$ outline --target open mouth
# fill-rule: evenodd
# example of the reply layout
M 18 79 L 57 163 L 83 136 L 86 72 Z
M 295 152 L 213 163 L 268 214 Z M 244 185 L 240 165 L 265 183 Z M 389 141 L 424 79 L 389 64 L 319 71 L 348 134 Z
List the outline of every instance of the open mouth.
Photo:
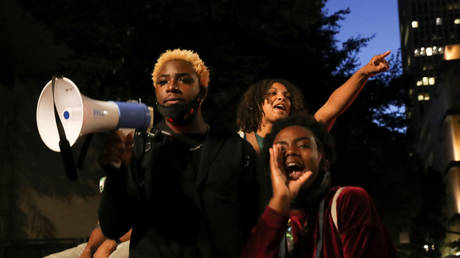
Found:
M 300 177 L 304 172 L 304 167 L 303 165 L 296 162 L 287 162 L 285 168 L 286 172 L 290 179 L 296 179 Z
M 278 104 L 274 106 L 274 109 L 285 111 L 286 111 L 286 106 L 283 104 Z

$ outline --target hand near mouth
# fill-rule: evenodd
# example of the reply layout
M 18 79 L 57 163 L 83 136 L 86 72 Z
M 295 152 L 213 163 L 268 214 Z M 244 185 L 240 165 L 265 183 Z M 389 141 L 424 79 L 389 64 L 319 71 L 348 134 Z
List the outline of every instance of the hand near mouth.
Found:
M 287 214 L 289 213 L 291 201 L 296 197 L 302 185 L 309 179 L 313 172 L 308 171 L 297 177 L 289 177 L 286 172 L 283 161 L 283 156 L 280 145 L 276 144 L 270 149 L 270 164 L 271 178 L 273 193 L 272 199 L 270 200 L 269 205 L 271 208 L 283 214 Z

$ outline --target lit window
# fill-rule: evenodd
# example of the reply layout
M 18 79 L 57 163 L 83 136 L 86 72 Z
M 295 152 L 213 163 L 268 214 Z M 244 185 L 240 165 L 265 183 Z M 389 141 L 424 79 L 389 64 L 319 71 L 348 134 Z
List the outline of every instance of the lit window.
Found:
M 418 28 L 418 21 L 412 21 L 411 24 L 412 28 Z
M 444 48 L 440 47 L 438 49 L 439 54 L 443 54 L 444 50 Z
M 423 77 L 422 80 L 424 86 L 428 85 L 429 84 L 428 79 L 428 77 Z
M 423 94 L 419 94 L 418 97 L 418 101 L 423 101 L 424 99 L 424 98 Z
M 428 93 L 419 93 L 417 97 L 418 101 L 429 101 L 430 99 L 430 97 Z
M 427 47 L 426 50 L 426 55 L 428 56 L 432 56 L 433 52 L 432 53 L 432 48 L 431 47 Z
M 433 77 L 429 77 L 428 81 L 429 83 L 429 85 L 435 85 L 435 78 Z
M 425 56 L 425 49 L 426 48 L 422 47 L 420 49 L 420 55 Z
M 420 56 L 418 55 L 420 54 L 418 49 L 415 49 L 414 51 L 414 55 L 416 56 Z
M 441 17 L 437 17 L 436 20 L 436 25 L 439 25 L 437 26 L 442 25 L 442 18 Z
M 433 46 L 432 51 L 433 51 L 433 55 L 434 55 L 438 54 L 438 48 L 435 46 Z
M 457 17 L 454 21 L 454 24 L 460 24 L 460 19 L 458 18 Z
M 422 100 L 426 101 L 430 100 L 430 97 L 428 93 L 424 94 L 424 99 Z
M 416 83 L 416 86 L 422 86 L 423 85 L 422 80 L 418 80 Z

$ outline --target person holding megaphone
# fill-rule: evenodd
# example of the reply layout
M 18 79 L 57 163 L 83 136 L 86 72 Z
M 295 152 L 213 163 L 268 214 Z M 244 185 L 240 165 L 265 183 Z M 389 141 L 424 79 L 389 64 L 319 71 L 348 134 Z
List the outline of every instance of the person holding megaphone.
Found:
M 210 126 L 203 118 L 201 107 L 207 95 L 209 82 L 209 70 L 196 52 L 188 50 L 176 49 L 164 52 L 156 62 L 152 75 L 158 110 L 163 117 L 150 133 L 137 132 L 126 134 L 114 134 L 112 140 L 105 148 L 99 161 L 107 173 L 107 177 L 99 209 L 99 220 L 102 231 L 108 238 L 117 239 L 132 228 L 130 251 L 130 257 L 238 257 L 258 216 L 258 185 L 255 166 L 255 153 L 250 144 L 233 132 Z

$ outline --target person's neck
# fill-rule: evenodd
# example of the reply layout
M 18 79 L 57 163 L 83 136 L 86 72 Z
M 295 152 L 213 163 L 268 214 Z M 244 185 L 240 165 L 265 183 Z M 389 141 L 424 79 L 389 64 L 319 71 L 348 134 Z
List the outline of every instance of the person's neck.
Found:
M 168 122 L 170 121 L 165 120 L 166 125 L 170 128 L 173 133 L 199 133 L 203 134 L 207 132 L 209 126 L 204 120 L 201 112 L 201 108 L 197 112 L 197 113 L 191 122 L 186 124 L 180 125 L 172 123 Z
M 265 136 L 271 132 L 272 126 L 273 125 L 272 123 L 267 121 L 263 121 L 260 127 L 256 132 L 256 134 L 264 138 Z

